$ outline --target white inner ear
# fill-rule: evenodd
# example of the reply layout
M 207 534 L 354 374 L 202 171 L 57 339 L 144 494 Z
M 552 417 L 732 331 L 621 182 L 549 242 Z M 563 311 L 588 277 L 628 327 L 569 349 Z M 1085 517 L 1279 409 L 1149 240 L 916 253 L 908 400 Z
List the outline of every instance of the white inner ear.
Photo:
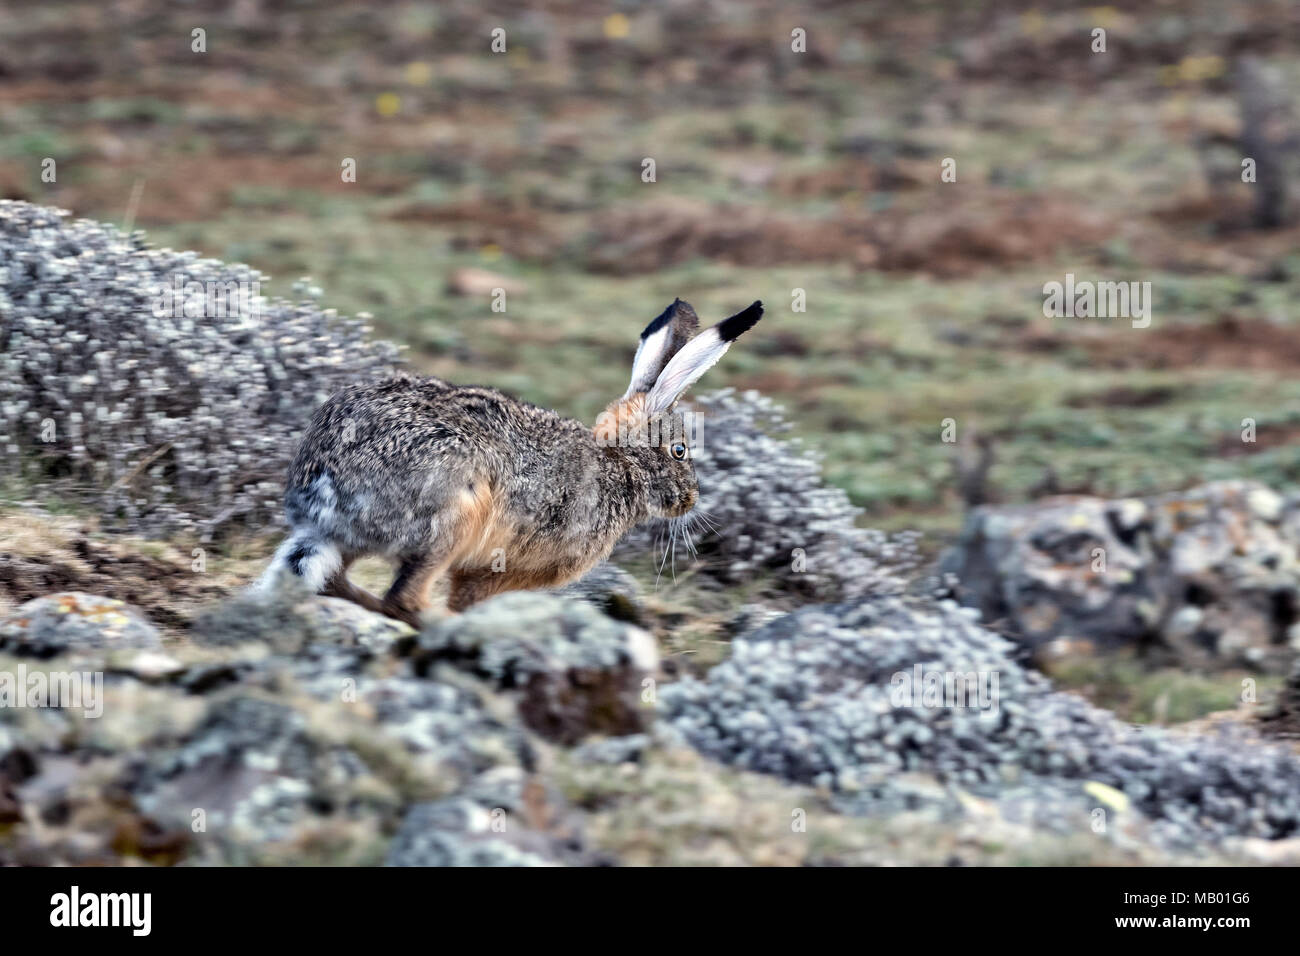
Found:
M 686 390 L 723 356 L 732 343 L 723 340 L 714 326 L 698 335 L 685 346 L 670 360 L 648 393 L 646 403 L 646 411 L 650 413 L 661 413 L 668 410 Z
M 654 382 L 654 371 L 661 366 L 664 354 L 670 343 L 673 332 L 672 322 L 667 322 L 657 331 L 648 337 L 640 341 L 634 359 L 629 386 L 623 397 L 628 397 L 634 393 L 648 391 Z

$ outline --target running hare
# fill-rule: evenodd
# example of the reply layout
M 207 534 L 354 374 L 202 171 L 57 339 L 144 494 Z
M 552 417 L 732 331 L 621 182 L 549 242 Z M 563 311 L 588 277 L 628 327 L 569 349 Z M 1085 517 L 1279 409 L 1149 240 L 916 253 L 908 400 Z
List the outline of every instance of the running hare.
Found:
M 456 612 L 501 591 L 560 586 L 581 576 L 606 557 L 623 534 L 648 518 L 681 516 L 693 509 L 699 493 L 677 400 L 763 313 L 759 302 L 697 335 L 698 319 L 690 306 L 678 299 L 642 332 L 626 394 L 605 409 L 594 428 L 487 387 L 457 386 L 437 379 L 400 376 L 374 384 L 345 387 L 316 411 L 288 473 L 285 511 L 292 530 L 258 584 L 267 588 L 284 569 L 302 578 L 314 592 L 346 598 L 417 626 L 437 578 L 450 574 L 449 608 Z M 382 599 L 350 583 L 345 575 L 351 562 L 371 554 L 395 560 L 399 573 Z

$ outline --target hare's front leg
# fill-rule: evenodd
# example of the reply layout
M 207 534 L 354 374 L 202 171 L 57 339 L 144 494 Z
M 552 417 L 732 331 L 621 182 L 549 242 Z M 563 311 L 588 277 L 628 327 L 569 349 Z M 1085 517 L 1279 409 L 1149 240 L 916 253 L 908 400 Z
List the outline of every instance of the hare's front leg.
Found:
M 500 592 L 511 589 L 507 581 L 507 572 L 496 572 L 489 569 L 462 569 L 451 572 L 448 608 L 454 612 L 459 612 Z
M 459 612 L 494 595 L 508 591 L 544 588 L 559 586 L 574 578 L 574 574 L 558 568 L 496 571 L 487 568 L 454 570 L 451 575 L 448 609 Z

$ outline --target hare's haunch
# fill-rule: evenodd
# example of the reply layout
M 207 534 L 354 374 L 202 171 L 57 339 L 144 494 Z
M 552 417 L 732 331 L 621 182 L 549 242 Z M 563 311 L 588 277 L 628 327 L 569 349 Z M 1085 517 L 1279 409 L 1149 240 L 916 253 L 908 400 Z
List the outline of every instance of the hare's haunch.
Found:
M 450 575 L 449 608 L 455 612 L 502 591 L 558 586 L 578 578 L 600 562 L 632 527 L 652 517 L 679 517 L 693 508 L 699 495 L 683 419 L 676 401 L 763 313 L 759 302 L 695 336 L 698 320 L 692 307 L 678 299 L 642 332 L 627 393 L 603 411 L 594 428 L 492 389 L 408 376 L 342 389 L 317 409 L 288 473 L 285 506 L 291 531 L 257 586 L 268 589 L 282 572 L 300 577 L 317 593 L 343 597 L 419 627 L 419 614 L 429 606 L 431 587 L 442 575 Z M 400 570 L 382 599 L 354 585 L 345 576 L 350 563 L 369 554 L 393 559 Z

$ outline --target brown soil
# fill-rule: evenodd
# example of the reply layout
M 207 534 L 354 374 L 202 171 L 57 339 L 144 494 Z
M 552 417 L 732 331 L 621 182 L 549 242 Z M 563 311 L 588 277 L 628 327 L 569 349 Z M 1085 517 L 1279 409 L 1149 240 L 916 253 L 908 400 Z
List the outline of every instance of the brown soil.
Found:
M 1128 408 L 1142 408 L 1158 406 L 1177 400 L 1182 394 L 1183 390 L 1167 386 L 1159 386 L 1143 388 L 1121 386 L 1100 392 L 1075 395 L 1066 399 L 1065 404 L 1071 408 L 1113 407 Z
M 1131 329 L 1127 335 L 1100 337 L 1074 343 L 1084 345 L 1097 363 L 1117 368 L 1179 369 L 1192 367 L 1249 369 L 1265 371 L 1292 370 L 1300 366 L 1300 338 L 1294 328 L 1274 324 L 1264 320 L 1249 320 L 1231 316 L 1222 316 L 1213 323 L 1197 325 L 1157 325 L 1145 330 Z
M 1217 452 L 1220 457 L 1227 458 L 1245 456 L 1278 448 L 1300 446 L 1300 424 L 1262 424 L 1256 427 L 1256 441 L 1252 443 L 1242 441 L 1238 432 L 1226 438 L 1218 445 Z
M 992 192 L 971 203 L 925 210 L 893 210 L 879 215 L 850 211 L 819 219 L 779 215 L 757 207 L 707 207 L 660 204 L 621 208 L 596 216 L 584 246 L 592 271 L 620 275 L 654 272 L 700 257 L 742 266 L 762 267 L 801 262 L 851 262 L 860 267 L 902 272 L 922 272 L 942 278 L 967 276 L 992 267 L 1005 267 L 1049 259 L 1061 249 L 1099 242 L 1111 234 L 1111 226 L 1086 210 L 1044 197 Z
M 207 582 L 187 564 L 132 553 L 119 546 L 100 543 L 84 537 L 72 537 L 64 546 L 46 549 L 43 554 L 20 554 L 9 551 L 0 552 L 0 601 L 15 605 L 60 591 L 77 591 L 121 600 L 139 609 L 156 625 L 170 629 L 185 629 L 195 608 L 228 594 L 226 588 Z
M 1050 259 L 1063 249 L 1095 244 L 1107 238 L 1113 231 L 1113 225 L 1102 220 L 1097 214 L 1066 202 L 1035 195 L 993 193 L 970 204 L 917 214 L 899 215 L 892 224 L 881 250 L 880 268 L 893 271 L 922 271 L 944 279 L 969 275 L 987 267 L 1006 267 Z

